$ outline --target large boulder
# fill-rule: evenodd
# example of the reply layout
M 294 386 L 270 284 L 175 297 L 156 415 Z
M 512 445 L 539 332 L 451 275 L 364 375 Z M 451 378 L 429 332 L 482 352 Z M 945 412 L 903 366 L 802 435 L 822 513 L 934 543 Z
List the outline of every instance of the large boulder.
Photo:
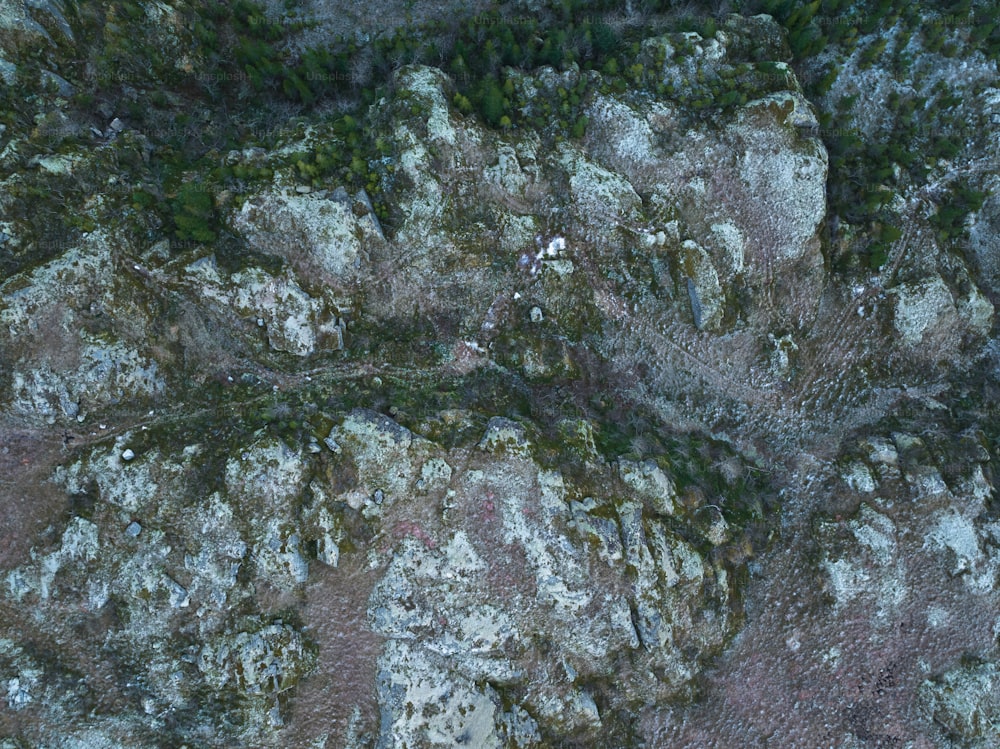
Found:
M 0 288 L 0 350 L 5 351 L 7 383 L 0 399 L 9 403 L 14 412 L 31 420 L 73 422 L 91 412 L 124 403 L 152 403 L 167 390 L 167 379 L 144 332 L 151 326 L 151 315 L 136 279 L 119 271 L 120 256 L 129 249 L 121 237 L 102 231 L 92 233 L 76 246 L 42 266 L 6 281 Z

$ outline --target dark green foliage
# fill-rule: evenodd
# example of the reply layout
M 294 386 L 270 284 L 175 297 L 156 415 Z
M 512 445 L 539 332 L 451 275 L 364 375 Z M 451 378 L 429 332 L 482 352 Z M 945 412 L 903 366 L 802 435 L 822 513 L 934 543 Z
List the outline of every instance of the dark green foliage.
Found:
M 291 99 L 297 99 L 307 105 L 312 103 L 316 98 L 313 92 L 303 79 L 295 73 L 293 73 L 285 78 L 282 85 L 285 95 Z
M 603 23 L 599 22 L 594 24 L 592 33 L 593 37 L 594 50 L 597 56 L 600 57 L 611 55 L 618 51 L 621 43 L 617 34 L 611 27 Z
M 299 113 L 349 99 L 358 114 L 388 92 L 389 77 L 401 64 L 420 63 L 440 66 L 454 78 L 453 105 L 463 115 L 475 115 L 492 128 L 535 127 L 550 137 L 584 138 L 588 122 L 583 113 L 591 95 L 586 70 L 601 70 L 604 93 L 672 98 L 691 116 L 718 123 L 718 113 L 790 85 L 785 74 L 773 61 L 791 52 L 791 59 L 802 62 L 834 47 L 832 58 L 796 69 L 814 103 L 836 83 L 840 52 L 848 53 L 861 34 L 880 32 L 901 18 L 901 34 L 891 50 L 893 69 L 902 76 L 910 64 L 903 50 L 911 34 L 915 41 L 947 53 L 949 42 L 976 47 L 995 59 L 1000 49 L 996 9 L 976 3 L 974 21 L 965 24 L 973 5 L 965 1 L 932 8 L 899 0 L 750 0 L 734 8 L 743 15 L 770 12 L 787 31 L 788 45 L 731 34 L 726 63 L 717 71 L 707 65 L 682 84 L 658 78 L 664 61 L 640 46 L 650 28 L 610 25 L 606 11 L 619 12 L 618 4 L 601 0 L 568 0 L 553 10 L 511 20 L 499 12 L 404 29 L 375 39 L 364 52 L 374 58 L 370 80 L 352 79 L 361 45 L 344 40 L 304 50 L 288 44 L 288 32 L 308 25 L 272 22 L 263 5 L 251 0 L 192 0 L 181 9 L 192 47 L 184 52 L 200 66 L 187 74 L 149 39 L 145 7 L 133 0 L 112 0 L 105 12 L 120 28 L 105 34 L 98 23 L 91 37 L 101 40 L 91 55 L 98 76 L 73 99 L 80 108 L 106 101 L 130 118 L 129 125 L 147 130 L 157 151 L 149 190 L 134 190 L 131 203 L 141 210 L 161 210 L 164 223 L 180 235 L 203 241 L 218 234 L 211 195 L 226 189 L 238 194 L 273 175 L 268 168 L 250 164 L 220 165 L 218 157 L 202 160 L 206 153 L 244 147 L 249 139 L 240 125 L 276 103 Z M 844 130 L 848 115 L 820 114 L 831 160 L 830 209 L 875 236 L 871 258 L 879 259 L 878 243 L 889 243 L 879 213 L 900 179 L 917 182 L 924 177 L 926 156 L 951 159 L 959 155 L 968 137 L 961 117 L 959 93 L 941 90 L 927 112 L 920 100 L 904 97 L 891 105 L 897 120 L 868 140 Z M 291 162 L 302 181 L 315 185 L 342 183 L 376 192 L 391 180 L 380 162 L 387 149 L 376 147 L 365 116 L 337 119 L 334 139 Z M 731 22 L 677 2 L 649 0 L 642 9 L 666 14 L 658 20 L 657 33 L 688 28 L 710 37 Z M 557 92 L 543 91 L 532 100 L 515 83 L 518 71 L 529 71 L 548 64 L 564 72 L 573 64 L 583 71 L 578 84 Z M 35 114 L 15 92 L 0 91 L 4 124 L 33 128 Z M 867 41 L 861 65 L 878 64 L 887 48 L 886 37 Z M 199 198 L 177 182 L 195 173 L 212 175 Z M 953 237 L 958 206 L 939 211 L 941 231 Z M 851 96 L 841 102 L 846 113 L 854 103 Z M 680 56 L 692 52 L 676 43 Z M 31 75 L 31 65 L 21 65 L 24 75 Z
M 791 0 L 766 0 L 759 4 L 760 10 L 773 16 L 787 29 L 789 46 L 795 59 L 801 59 L 814 55 L 825 47 L 827 40 L 814 19 L 822 4 L 821 0 L 815 0 L 809 3 L 792 2 Z
M 892 244 L 902 237 L 902 231 L 897 226 L 886 223 L 876 225 L 872 232 L 872 237 L 863 254 L 864 265 L 872 271 L 879 271 L 887 260 Z
M 859 59 L 859 67 L 862 69 L 868 69 L 881 55 L 887 45 L 888 39 L 883 37 L 874 41 L 865 48 Z
M 132 207 L 139 210 L 147 210 L 153 208 L 155 204 L 155 197 L 150 193 L 144 190 L 137 190 L 132 193 Z
M 504 96 L 499 84 L 494 78 L 486 78 L 481 84 L 474 94 L 474 100 L 478 105 L 479 110 L 486 122 L 494 127 L 498 125 L 505 111 Z
M 979 50 L 989 58 L 995 60 L 1000 60 L 1000 15 L 995 8 L 984 7 L 976 9 L 969 36 L 969 43 L 971 47 Z
M 946 28 L 943 24 L 937 23 L 930 23 L 923 27 L 923 48 L 929 52 L 939 52 L 944 44 Z
M 899 227 L 891 224 L 885 224 L 881 226 L 880 235 L 880 239 L 888 243 L 893 243 L 902 237 L 903 233 Z
M 930 155 L 936 156 L 942 158 L 949 159 L 953 158 L 959 154 L 963 147 L 958 138 L 943 135 L 935 137 L 931 142 L 930 147 Z
M 844 96 L 839 99 L 836 104 L 837 111 L 848 112 L 853 109 L 858 97 L 857 93 L 852 95 Z
M 823 50 L 827 43 L 827 39 L 816 26 L 809 25 L 789 35 L 789 45 L 794 57 L 798 59 L 802 59 L 817 54 Z
M 964 224 L 968 215 L 980 209 L 986 197 L 986 193 L 974 189 L 965 184 L 959 183 L 953 187 L 949 194 L 939 207 L 937 212 L 930 220 L 937 233 L 939 241 L 943 242 L 961 236 L 964 231 Z
M 178 191 L 176 196 L 171 202 L 171 208 L 176 237 L 182 241 L 211 242 L 216 239 L 216 219 L 213 196 L 200 185 L 193 183 L 186 183 Z
M 456 93 L 453 102 L 454 106 L 463 114 L 467 115 L 473 113 L 473 108 L 472 104 L 468 98 L 460 93 Z
M 465 114 L 475 111 L 491 128 L 517 123 L 522 102 L 513 101 L 513 91 L 504 85 L 509 79 L 504 69 L 513 68 L 528 71 L 544 64 L 563 70 L 574 63 L 585 69 L 607 69 L 618 73 L 617 63 L 608 63 L 624 49 L 625 42 L 616 29 L 603 21 L 598 11 L 613 9 L 600 2 L 567 2 L 561 6 L 558 18 L 540 13 L 538 17 L 519 17 L 517 23 L 511 23 L 501 14 L 490 12 L 467 18 L 450 29 L 451 43 L 437 37 L 434 45 L 419 46 L 412 42 L 421 33 L 408 29 L 374 42 L 377 59 L 392 60 L 397 64 L 415 62 L 440 66 L 451 74 L 459 91 L 453 104 Z M 583 90 L 569 100 L 568 122 L 578 121 Z
M 724 108 L 732 106 L 741 103 L 741 95 L 739 91 L 731 90 L 721 95 L 715 102 L 717 106 Z
M 840 72 L 840 68 L 837 64 L 832 64 L 827 67 L 827 72 L 821 77 L 818 80 L 814 86 L 813 90 L 817 96 L 823 96 L 830 90 L 835 82 Z

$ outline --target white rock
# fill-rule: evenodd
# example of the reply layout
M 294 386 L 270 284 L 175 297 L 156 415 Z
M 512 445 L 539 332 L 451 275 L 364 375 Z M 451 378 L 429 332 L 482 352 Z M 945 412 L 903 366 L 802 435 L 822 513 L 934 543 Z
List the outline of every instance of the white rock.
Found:
M 994 317 L 994 308 L 992 304 L 974 285 L 967 295 L 959 300 L 957 306 L 959 315 L 973 333 L 983 337 L 988 336 L 992 328 Z
M 489 420 L 483 439 L 479 443 L 480 449 L 493 452 L 498 451 L 507 451 L 514 454 L 525 455 L 530 454 L 530 444 L 525 429 L 515 421 L 502 417 L 494 417 Z
M 738 176 L 749 189 L 754 201 L 738 207 L 745 212 L 743 234 L 749 242 L 757 239 L 755 235 L 770 236 L 777 259 L 793 260 L 809 256 L 816 262 L 822 261 L 815 235 L 826 214 L 826 188 L 828 157 L 821 143 L 813 139 L 801 140 L 776 127 L 761 128 L 748 120 L 751 114 L 781 106 L 781 102 L 764 100 L 750 103 L 730 132 L 736 142 L 746 142 L 738 167 Z
M 544 261 L 544 265 L 554 271 L 561 276 L 571 275 L 576 270 L 572 260 L 562 259 Z
M 579 151 L 563 143 L 558 154 L 559 161 L 569 174 L 570 190 L 575 210 L 583 220 L 604 230 L 609 219 L 635 220 L 643 202 L 628 180 L 620 174 L 608 170 L 589 160 Z
M 855 462 L 850 465 L 843 474 L 844 481 L 855 491 L 863 493 L 871 493 L 875 491 L 877 487 L 876 483 L 869 470 L 863 463 Z
M 946 315 L 953 317 L 955 310 L 952 294 L 940 276 L 936 275 L 917 284 L 903 284 L 889 291 L 896 296 L 894 325 L 905 343 L 912 346 L 920 343 L 928 332 L 937 326 Z
M 650 460 L 639 462 L 623 459 L 618 461 L 618 471 L 623 482 L 632 489 L 641 497 L 649 501 L 657 513 L 671 515 L 675 512 L 674 501 L 676 495 L 676 489 L 672 480 L 654 461 Z
M 314 352 L 322 335 L 318 321 L 323 315 L 325 307 L 323 303 L 306 293 L 294 280 L 283 276 L 273 277 L 258 268 L 250 268 L 233 275 L 232 280 L 236 288 L 232 300 L 233 307 L 242 315 L 255 315 L 258 326 L 267 329 L 268 342 L 273 349 L 305 357 Z
M 132 461 L 135 457 L 135 453 L 132 449 L 128 448 L 122 452 L 121 456 L 122 460 L 127 461 Z
M 611 96 L 597 95 L 587 111 L 589 119 L 588 132 L 601 133 L 613 132 L 615 136 L 601 141 L 602 148 L 606 149 L 615 167 L 635 167 L 649 163 L 651 154 L 656 151 L 656 139 L 648 118 L 628 105 Z
M 702 330 L 717 330 L 721 324 L 723 316 L 723 293 L 718 274 L 707 252 L 692 240 L 685 240 L 682 245 L 682 266 L 687 276 L 687 283 L 693 317 L 696 326 Z
M 727 253 L 733 272 L 738 273 L 744 271 L 744 252 L 745 240 L 741 231 L 732 221 L 712 224 L 711 230 Z
M 248 199 L 233 219 L 234 226 L 253 248 L 288 259 L 293 263 L 314 263 L 333 278 L 340 278 L 351 272 L 361 255 L 360 225 L 348 205 L 311 194 L 284 194 L 275 189 Z

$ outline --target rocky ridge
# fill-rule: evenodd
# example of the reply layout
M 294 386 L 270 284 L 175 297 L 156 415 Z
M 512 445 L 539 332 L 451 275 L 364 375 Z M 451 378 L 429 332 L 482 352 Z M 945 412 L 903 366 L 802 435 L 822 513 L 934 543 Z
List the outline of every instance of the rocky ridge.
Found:
M 573 66 L 512 73 L 511 85 L 528 110 L 582 89 L 586 133 L 566 140 L 529 127 L 488 128 L 456 106 L 456 81 L 435 67 L 403 66 L 371 114 L 391 216 L 380 215 L 367 191 L 303 183 L 301 154 L 344 137 L 327 121 L 281 130 L 272 148 L 231 149 L 218 160 L 258 175 L 241 194 L 214 194 L 216 241 L 176 241 L 105 164 L 143 161 L 152 139 L 123 125 L 101 144 L 32 163 L 38 172 L 93 188 L 72 241 L 40 233 L 17 216 L 24 171 L 6 174 L 3 229 L 8 274 L 0 284 L 0 414 L 11 521 L 3 527 L 0 659 L 8 739 L 48 746 L 234 746 L 545 746 L 608 742 L 702 746 L 725 737 L 742 714 L 753 746 L 775 732 L 793 746 L 823 738 L 847 746 L 907 746 L 929 734 L 937 746 L 990 745 L 996 710 L 996 620 L 958 626 L 972 610 L 996 611 L 997 535 L 992 479 L 995 284 L 988 258 L 996 207 L 987 201 L 970 226 L 970 256 L 954 252 L 933 231 L 925 193 L 899 194 L 893 209 L 909 223 L 878 271 L 848 280 L 831 267 L 827 185 L 830 161 L 814 108 L 787 65 L 773 89 L 700 120 L 675 98 L 603 88 L 602 73 Z M 729 75 L 749 34 L 772 40 L 779 61 L 783 32 L 769 18 L 733 19 L 712 37 L 669 33 L 644 40 L 638 55 L 656 82 L 681 89 L 691 77 Z M 774 696 L 775 709 L 748 719 L 731 692 L 741 684 Z M 766 664 L 796 662 L 796 700 L 745 652 L 758 646 Z M 779 645 L 763 647 L 768 601 L 783 620 Z M 350 587 L 350 607 L 330 612 L 322 600 Z M 359 678 L 322 696 L 339 666 Z M 807 679 L 836 682 L 833 696 L 818 695 Z M 875 652 L 879 673 L 861 674 L 859 662 Z M 17 164 L 17 138 L 5 143 L 4 164 Z

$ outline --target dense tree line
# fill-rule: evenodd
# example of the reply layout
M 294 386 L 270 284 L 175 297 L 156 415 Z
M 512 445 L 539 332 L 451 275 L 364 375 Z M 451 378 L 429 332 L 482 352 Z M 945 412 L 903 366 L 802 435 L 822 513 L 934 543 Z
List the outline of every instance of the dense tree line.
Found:
M 137 128 L 146 125 L 156 146 L 150 166 L 159 189 L 136 189 L 134 204 L 159 209 L 180 238 L 211 241 L 219 229 L 207 190 L 227 188 L 239 192 L 257 180 L 270 180 L 271 168 L 249 164 L 219 165 L 218 152 L 266 139 L 268 130 L 291 116 L 317 110 L 333 118 L 335 138 L 313 152 L 295 155 L 292 163 L 305 183 L 341 182 L 373 193 L 377 207 L 386 167 L 374 165 L 391 155 L 385 142 L 372 135 L 365 119 L 369 106 L 389 93 L 393 71 L 408 63 L 434 64 L 449 73 L 456 85 L 453 104 L 458 111 L 501 131 L 527 127 L 557 138 L 583 138 L 587 130 L 585 108 L 595 84 L 584 74 L 572 85 L 532 98 L 517 86 L 520 74 L 542 67 L 599 71 L 603 93 L 641 93 L 676 100 L 692 117 L 703 111 L 709 124 L 717 113 L 785 86 L 778 60 L 793 63 L 811 101 L 821 104 L 841 72 L 840 61 L 857 50 L 860 68 L 879 64 L 904 77 L 912 62 L 911 39 L 918 50 L 954 55 L 959 44 L 995 60 L 1000 58 L 998 7 L 986 2 L 911 3 L 904 0 L 750 0 L 728 4 L 741 15 L 767 12 L 786 28 L 787 48 L 777 56 L 754 39 L 731 38 L 726 64 L 718 70 L 700 69 L 679 86 L 656 75 L 663 62 L 639 49 L 652 23 L 658 31 L 696 31 L 708 39 L 726 24 L 718 3 L 696 4 L 666 0 L 634 0 L 632 24 L 621 24 L 622 4 L 603 0 L 566 0 L 538 13 L 508 17 L 497 11 L 431 22 L 385 34 L 365 44 L 343 38 L 302 50 L 289 41 L 312 23 L 296 16 L 296 0 L 285 0 L 289 14 L 278 21 L 253 0 L 190 0 L 174 5 L 187 31 L 188 49 L 168 51 L 155 43 L 145 5 L 135 0 L 117 0 L 104 7 L 77 5 L 71 20 L 98 41 L 77 60 L 75 102 L 83 111 L 107 100 Z M 865 261 L 876 268 L 898 229 L 887 218 L 885 202 L 901 182 L 919 183 L 926 178 L 928 160 L 955 158 L 969 136 L 955 93 L 940 88 L 932 96 L 896 95 L 890 129 L 868 137 L 836 125 L 851 118 L 851 96 L 820 106 L 821 131 L 831 157 L 829 192 L 832 212 L 869 233 L 872 239 Z M 42 85 L 43 54 L 25 56 L 18 85 L 2 92 L 3 123 L 33 127 L 32 98 L 18 93 Z M 963 216 L 980 202 L 971 187 L 939 215 L 941 237 L 955 238 Z M 199 193 L 183 186 L 194 172 L 209 177 Z M 195 63 L 187 71 L 176 64 L 178 53 Z M 693 50 L 677 44 L 677 54 L 694 60 Z M 870 36 L 895 27 L 893 44 L 885 34 Z

